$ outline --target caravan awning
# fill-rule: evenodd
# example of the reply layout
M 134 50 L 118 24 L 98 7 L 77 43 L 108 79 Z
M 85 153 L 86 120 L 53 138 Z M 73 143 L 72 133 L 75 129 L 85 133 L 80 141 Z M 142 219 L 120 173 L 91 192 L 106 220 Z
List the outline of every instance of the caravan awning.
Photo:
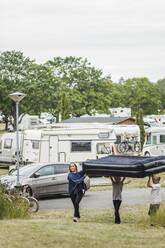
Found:
M 162 172 L 165 172 L 165 156 L 148 157 L 140 156 L 142 157 L 136 156 L 125 156 L 111 155 L 95 160 L 89 160 L 85 162 L 83 162 L 83 170 L 90 176 L 118 176 L 125 177 L 142 178 L 150 175 L 155 174 Z

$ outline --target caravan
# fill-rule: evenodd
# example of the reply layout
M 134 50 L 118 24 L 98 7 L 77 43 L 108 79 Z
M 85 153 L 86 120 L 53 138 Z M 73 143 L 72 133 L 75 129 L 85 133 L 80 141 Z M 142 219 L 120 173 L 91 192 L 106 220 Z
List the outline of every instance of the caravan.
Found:
M 143 148 L 142 154 L 145 156 L 156 156 L 165 155 L 165 127 L 161 126 L 156 127 L 154 126 L 145 129 L 145 142 Z
M 58 128 L 40 129 L 26 130 L 19 132 L 19 144 L 20 158 L 23 163 L 52 162 L 60 162 L 60 163 L 73 161 L 78 162 L 86 161 L 88 159 L 94 159 L 113 154 L 135 155 L 139 152 L 139 148 L 135 150 L 135 144 L 139 144 L 140 134 L 139 127 L 135 125 L 101 125 L 81 126 L 83 125 L 72 128 L 70 127 L 65 128 L 65 127 Z M 16 133 L 7 133 L 2 136 L 1 141 L 0 158 L 0 162 L 15 163 L 16 157 Z
M 97 128 L 89 127 L 80 128 L 59 128 L 51 130 L 47 129 L 40 129 L 26 130 L 19 132 L 19 136 L 20 158 L 23 163 L 48 162 L 66 162 L 75 161 L 80 162 L 89 159 L 93 159 L 97 158 L 97 155 L 100 156 L 112 154 L 112 144 L 114 144 L 116 137 L 112 129 L 106 128 Z M 0 162 L 15 163 L 16 157 L 16 133 L 7 133 L 2 135 L 1 139 L 0 158 Z

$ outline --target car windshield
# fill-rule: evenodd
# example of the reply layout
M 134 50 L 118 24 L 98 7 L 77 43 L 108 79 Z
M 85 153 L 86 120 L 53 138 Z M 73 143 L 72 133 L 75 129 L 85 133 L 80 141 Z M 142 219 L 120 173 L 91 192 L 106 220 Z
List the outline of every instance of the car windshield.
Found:
M 38 165 L 32 165 L 28 166 L 29 165 L 25 166 L 19 169 L 19 175 L 22 176 L 28 176 L 35 172 L 39 167 Z M 12 170 L 9 174 L 9 175 L 16 176 L 17 174 L 17 169 Z

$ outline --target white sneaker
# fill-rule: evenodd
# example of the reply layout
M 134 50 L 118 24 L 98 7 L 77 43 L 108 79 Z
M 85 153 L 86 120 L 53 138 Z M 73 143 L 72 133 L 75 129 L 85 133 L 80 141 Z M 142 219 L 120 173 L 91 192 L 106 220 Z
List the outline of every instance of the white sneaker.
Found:
M 79 218 L 75 217 L 73 219 L 74 222 L 79 222 Z

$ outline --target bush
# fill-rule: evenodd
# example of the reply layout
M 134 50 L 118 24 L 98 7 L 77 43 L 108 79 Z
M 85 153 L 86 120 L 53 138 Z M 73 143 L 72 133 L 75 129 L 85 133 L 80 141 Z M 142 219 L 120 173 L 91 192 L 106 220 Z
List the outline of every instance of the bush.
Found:
M 165 227 L 165 205 L 161 205 L 159 211 L 158 209 L 157 213 L 150 217 L 150 224 L 157 225 L 159 225 Z
M 165 204 L 162 203 L 160 206 L 159 210 L 153 215 L 149 216 L 145 214 L 146 215 L 141 216 L 139 223 L 147 224 L 155 226 L 161 226 L 165 227 Z
M 5 194 L 1 188 L 0 191 L 0 219 L 4 219 L 21 218 L 28 218 L 29 216 L 28 206 L 25 203 L 20 197 L 13 199 L 15 200 L 10 201 L 5 195 Z

